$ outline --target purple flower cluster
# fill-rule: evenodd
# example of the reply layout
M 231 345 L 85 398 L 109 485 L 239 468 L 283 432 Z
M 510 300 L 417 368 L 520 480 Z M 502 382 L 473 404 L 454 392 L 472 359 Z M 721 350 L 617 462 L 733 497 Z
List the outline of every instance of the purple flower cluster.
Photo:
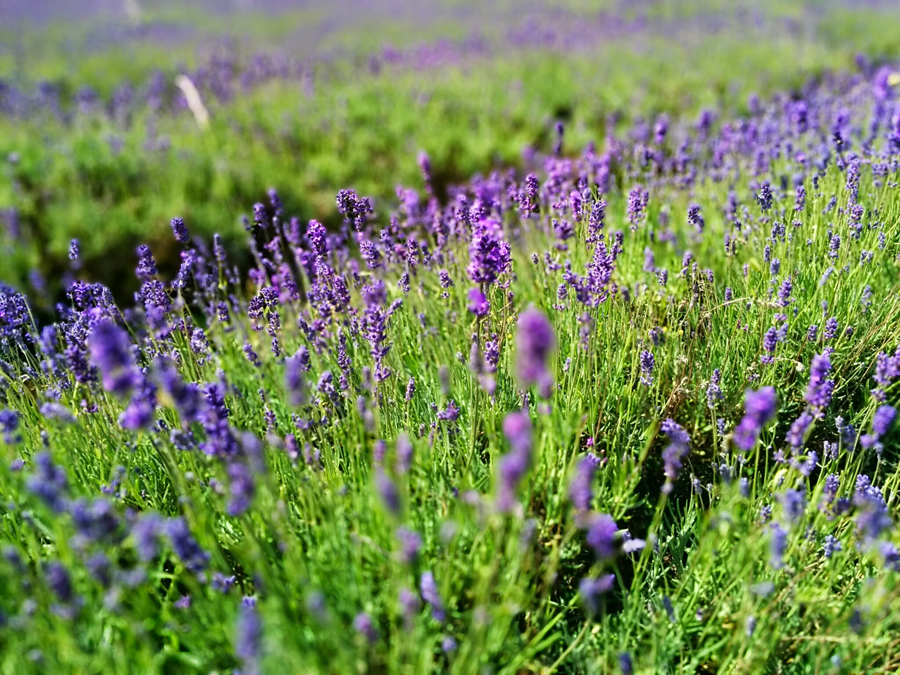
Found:
M 503 422 L 503 432 L 511 448 L 510 452 L 501 457 L 498 464 L 498 484 L 496 506 L 502 512 L 509 511 L 516 505 L 516 493 L 519 485 L 529 469 L 532 461 L 532 424 L 525 411 L 508 413 Z
M 475 283 L 488 285 L 493 283 L 508 270 L 511 262 L 511 251 L 509 245 L 503 239 L 503 232 L 500 223 L 493 219 L 483 219 L 474 225 L 471 240 L 469 247 L 470 261 L 467 272 L 470 279 Z
M 745 390 L 745 413 L 732 435 L 732 440 L 741 450 L 748 451 L 754 447 L 765 424 L 774 417 L 776 409 L 776 397 L 774 387 L 765 387 L 757 391 Z
M 835 385 L 834 380 L 827 378 L 832 368 L 829 352 L 817 355 L 813 358 L 810 368 L 810 380 L 804 398 L 810 406 L 817 409 L 821 416 L 821 411 L 829 406 Z

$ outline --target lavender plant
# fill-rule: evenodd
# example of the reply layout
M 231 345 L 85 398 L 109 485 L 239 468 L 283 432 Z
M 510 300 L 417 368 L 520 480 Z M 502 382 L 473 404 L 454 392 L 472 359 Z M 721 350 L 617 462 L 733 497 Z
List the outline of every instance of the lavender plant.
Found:
M 532 156 L 533 171 L 497 170 L 436 193 L 428 157 L 411 158 L 425 175 L 425 190 L 403 189 L 393 212 L 349 188 L 337 193 L 333 228 L 291 217 L 274 189 L 246 220 L 246 270 L 179 216 L 170 221 L 181 269 L 167 277 L 147 245 L 137 250 L 134 301 L 121 304 L 81 266 L 67 270 L 66 296 L 49 319 L 33 311 L 35 299 L 0 285 L 0 581 L 0 665 L 9 672 L 668 672 L 894 672 L 898 662 L 900 538 L 895 530 L 900 333 L 898 189 L 900 185 L 900 78 L 892 67 L 867 67 L 865 73 L 821 79 L 796 92 L 748 102 L 745 114 L 660 115 L 565 157 L 561 123 L 553 152 Z

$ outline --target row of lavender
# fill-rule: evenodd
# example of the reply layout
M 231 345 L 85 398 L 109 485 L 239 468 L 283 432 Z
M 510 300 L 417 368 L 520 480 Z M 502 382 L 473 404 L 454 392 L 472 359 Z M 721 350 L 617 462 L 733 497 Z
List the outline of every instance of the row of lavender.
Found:
M 775 20 L 759 9 L 738 10 L 729 14 L 702 14 L 681 19 L 656 17 L 641 11 L 626 12 L 619 8 L 587 13 L 539 6 L 519 9 L 511 16 L 476 21 L 477 12 L 461 20 L 470 27 L 464 38 L 419 41 L 399 47 L 387 44 L 369 53 L 346 53 L 343 49 L 317 50 L 313 56 L 300 56 L 308 43 L 323 39 L 319 31 L 300 37 L 298 45 L 247 54 L 231 40 L 212 41 L 196 68 L 175 68 L 192 81 L 208 107 L 219 108 L 271 82 L 298 83 L 307 97 L 330 74 L 341 73 L 349 61 L 355 64 L 353 71 L 360 77 L 373 78 L 385 71 L 392 73 L 437 69 L 463 65 L 510 52 L 591 53 L 607 43 L 630 35 L 634 39 L 649 40 L 672 34 L 703 35 L 732 34 L 751 26 L 765 36 L 794 35 L 799 29 L 788 22 Z M 105 97 L 89 84 L 65 80 L 32 82 L 20 76 L 0 79 L 0 113 L 13 119 L 27 119 L 43 115 L 62 123 L 98 116 L 128 127 L 135 115 L 188 112 L 187 96 L 175 85 L 175 75 L 155 69 L 142 81 L 122 81 Z M 135 39 L 149 33 L 151 43 L 182 42 L 185 37 L 174 25 L 168 38 L 165 23 L 155 27 L 131 28 Z M 336 30 L 331 24 L 326 24 L 325 33 Z M 356 8 L 374 12 L 378 20 L 377 8 Z M 497 31 L 485 26 L 507 26 Z M 341 16 L 336 25 L 348 17 Z
M 900 109 L 895 72 L 884 67 L 867 78 L 849 75 L 811 84 L 798 95 L 751 102 L 748 118 L 720 119 L 710 110 L 695 121 L 660 117 L 575 158 L 534 157 L 541 170 L 519 179 L 512 172 L 474 178 L 443 204 L 429 191 L 400 190 L 398 211 L 380 218 L 372 201 L 345 189 L 337 195 L 340 231 L 286 217 L 274 189 L 246 222 L 255 268 L 243 279 L 219 246 L 194 239 L 181 219 L 171 221 L 183 264 L 172 281 L 160 279 L 150 248 L 138 249 L 140 287 L 133 307 L 120 309 L 103 286 L 74 280 L 53 324 L 36 326 L 24 295 L 0 288 L 2 430 L 5 558 L 0 574 L 18 592 L 2 599 L 2 639 L 20 656 L 59 667 L 128 643 L 133 650 L 188 652 L 200 665 L 259 670 L 263 659 L 351 663 L 398 669 L 416 664 L 468 672 L 478 664 L 566 664 L 568 659 L 615 658 L 625 672 L 655 637 L 636 628 L 663 619 L 692 629 L 704 645 L 740 617 L 734 662 L 770 657 L 777 647 L 752 647 L 761 622 L 777 637 L 778 621 L 758 614 L 773 589 L 826 579 L 834 556 L 849 574 L 881 578 L 829 619 L 849 616 L 856 634 L 889 619 L 898 555 L 885 486 L 895 486 L 895 383 L 900 377 L 900 310 L 896 280 Z M 691 589 L 692 566 L 732 548 L 762 584 Z M 740 542 L 700 528 L 692 551 L 674 533 L 684 526 L 672 503 L 719 523 L 740 521 Z M 620 645 L 586 630 L 593 618 L 610 630 L 610 615 L 619 622 Z M 689 561 L 674 581 L 661 579 L 672 558 Z M 187 636 L 189 625 L 211 625 L 203 636 Z M 734 595 L 734 604 L 714 600 L 719 591 Z M 58 627 L 77 636 L 65 646 Z M 418 159 L 430 187 L 429 160 Z M 687 638 L 675 651 L 687 660 Z

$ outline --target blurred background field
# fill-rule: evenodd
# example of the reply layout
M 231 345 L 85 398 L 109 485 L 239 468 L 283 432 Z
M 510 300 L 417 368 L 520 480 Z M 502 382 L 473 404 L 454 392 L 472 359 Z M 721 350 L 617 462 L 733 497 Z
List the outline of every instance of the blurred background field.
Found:
M 169 218 L 181 215 L 197 235 L 221 233 L 232 256 L 243 256 L 241 216 L 272 187 L 279 191 L 289 215 L 336 224 L 336 190 L 347 186 L 374 198 L 377 213 L 385 214 L 397 200 L 395 186 L 422 187 L 417 152 L 430 155 L 437 194 L 477 173 L 501 166 L 523 167 L 531 150 L 550 150 L 557 120 L 565 124 L 564 154 L 575 154 L 613 129 L 659 112 L 742 112 L 750 95 L 797 88 L 811 77 L 855 68 L 858 52 L 876 60 L 898 56 L 896 11 L 891 2 L 732 1 L 648 2 L 565 0 L 483 3 L 471 0 L 370 2 L 346 0 L 325 3 L 254 0 L 185 3 L 120 0 L 74 3 L 57 0 L 36 3 L 7 0 L 0 4 L 0 241 L 0 279 L 53 301 L 68 269 L 69 241 L 80 239 L 85 276 L 109 285 L 121 300 L 137 287 L 132 274 L 137 243 L 149 242 L 165 273 L 177 269 L 177 252 L 168 235 Z M 182 73 L 194 82 L 211 117 L 209 128 L 200 129 L 174 79 Z

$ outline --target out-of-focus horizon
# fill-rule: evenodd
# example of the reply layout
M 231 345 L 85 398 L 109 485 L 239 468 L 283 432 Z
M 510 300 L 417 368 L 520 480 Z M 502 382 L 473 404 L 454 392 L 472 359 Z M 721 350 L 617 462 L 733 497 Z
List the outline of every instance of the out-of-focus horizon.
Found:
M 380 213 L 397 203 L 397 186 L 422 187 L 416 153 L 428 153 L 438 194 L 478 173 L 522 167 L 531 153 L 552 147 L 557 121 L 566 125 L 564 153 L 598 143 L 628 121 L 665 112 L 694 115 L 705 109 L 741 114 L 751 93 L 762 95 L 803 86 L 809 78 L 856 68 L 857 53 L 877 62 L 898 57 L 894 8 L 886 1 L 755 0 L 739 4 L 722 0 L 671 2 L 612 0 L 533 0 L 480 3 L 473 0 L 287 2 L 283 0 L 28 2 L 0 0 L 0 157 L 16 160 L 0 163 L 0 244 L 9 262 L 0 269 L 0 281 L 24 283 L 35 267 L 54 280 L 67 268 L 69 241 L 78 237 L 93 276 L 108 283 L 127 277 L 132 260 L 109 260 L 109 247 L 133 249 L 142 241 L 158 246 L 161 265 L 171 270 L 178 262 L 168 248 L 168 219 L 180 214 L 199 235 L 221 234 L 227 245 L 243 232 L 239 217 L 272 186 L 278 189 L 290 214 L 335 225 L 334 194 L 346 186 L 372 197 Z M 178 81 L 196 88 L 193 104 Z

